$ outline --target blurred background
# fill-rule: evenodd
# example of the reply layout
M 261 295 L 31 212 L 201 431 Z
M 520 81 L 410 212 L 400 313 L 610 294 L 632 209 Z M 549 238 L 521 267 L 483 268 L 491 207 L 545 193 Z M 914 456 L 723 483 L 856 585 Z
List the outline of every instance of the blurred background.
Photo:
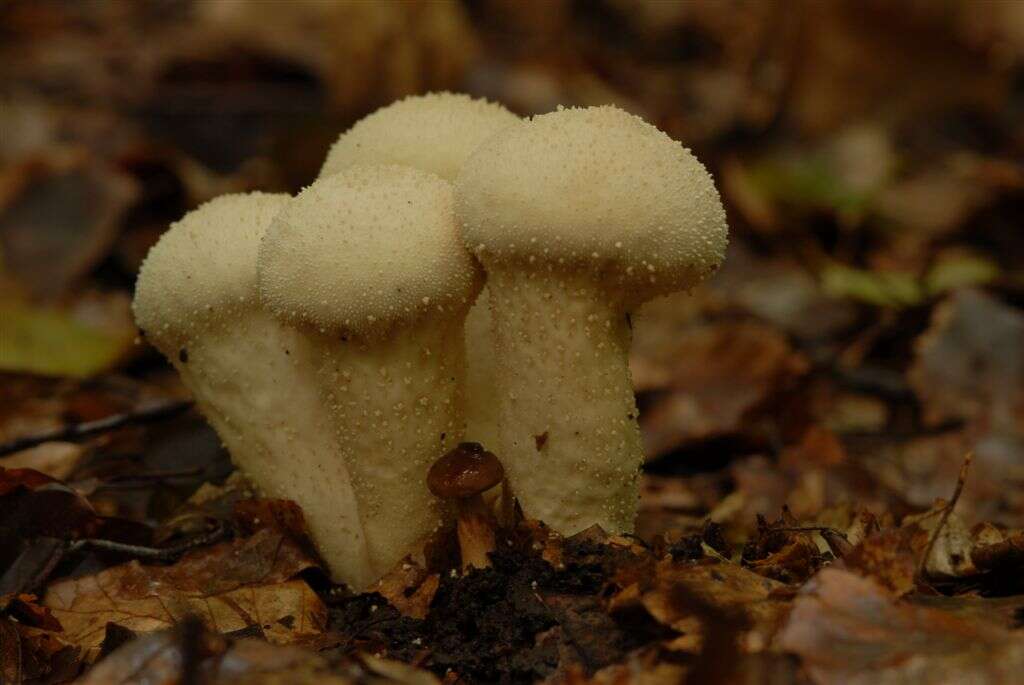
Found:
M 145 253 L 172 220 L 214 195 L 251 189 L 296 191 L 313 180 L 330 143 L 358 118 L 404 95 L 447 89 L 495 99 L 524 116 L 563 105 L 615 104 L 642 116 L 692 148 L 713 173 L 729 212 L 732 241 L 726 267 L 700 291 L 651 303 L 638 319 L 632 363 L 649 457 L 641 533 L 697 522 L 709 514 L 738 534 L 759 512 L 774 518 L 786 502 L 797 518 L 827 520 L 851 501 L 897 516 L 949 496 L 966 451 L 977 454 L 960 510 L 968 519 L 1024 524 L 1024 3 L 959 0 L 786 2 L 604 0 L 328 1 L 153 0 L 146 2 L 5 0 L 0 12 L 0 442 L 183 395 L 168 366 L 138 340 L 128 311 L 134 276 Z M 224 476 L 229 468 L 212 435 L 194 415 L 152 429 L 120 431 L 82 444 L 56 441 L 3 458 L 0 465 L 28 465 L 60 478 L 104 484 L 144 468 L 151 486 L 143 499 L 107 494 L 107 512 L 158 517 L 203 481 Z

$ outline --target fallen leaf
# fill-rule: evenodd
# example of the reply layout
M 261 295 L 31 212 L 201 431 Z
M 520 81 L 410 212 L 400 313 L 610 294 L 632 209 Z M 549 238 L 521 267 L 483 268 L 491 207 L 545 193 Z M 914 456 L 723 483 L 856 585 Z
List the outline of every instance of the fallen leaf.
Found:
M 872 579 L 896 597 L 901 597 L 913 591 L 916 585 L 915 578 L 917 571 L 917 558 L 910 544 L 910 539 L 913 533 L 909 530 L 893 528 L 867 536 L 849 552 L 845 554 L 837 566 L 846 570 Z
M 955 512 L 950 514 L 940 530 L 936 530 L 942 518 L 942 513 L 948 504 L 944 501 L 939 499 L 931 510 L 922 514 L 909 516 L 902 521 L 902 526 L 918 531 L 909 538 L 909 543 L 919 559 L 923 555 L 930 540 L 934 537 L 934 545 L 924 567 L 925 574 L 932 578 L 951 578 L 975 575 L 977 570 L 972 561 L 973 538 L 964 520 Z
M 969 621 L 939 610 L 899 602 L 872 580 L 838 569 L 825 569 L 802 588 L 787 622 L 777 641 L 779 647 L 798 656 L 813 681 L 819 685 L 952 685 L 958 683 L 1017 683 L 1024 664 L 1024 638 L 984 622 Z
M 74 443 L 53 441 L 44 443 L 33 448 L 19 451 L 1 458 L 3 466 L 8 469 L 23 468 L 29 468 L 42 473 L 58 480 L 64 480 L 71 474 L 85 451 L 82 446 Z
M 923 286 L 914 275 L 896 271 L 872 271 L 854 268 L 835 263 L 826 266 L 821 274 L 822 287 L 825 293 L 836 298 L 845 298 L 880 307 L 894 308 L 912 306 L 920 303 L 925 297 Z
M 932 426 L 951 420 L 984 420 L 993 428 L 1024 433 L 1024 316 L 1016 309 L 979 290 L 959 290 L 935 309 L 930 329 L 917 341 L 915 361 L 908 374 L 909 381 L 924 405 L 925 418 Z
M 106 623 L 113 622 L 137 632 L 148 632 L 170 627 L 189 615 L 197 615 L 214 631 L 226 633 L 253 627 L 272 642 L 287 643 L 322 632 L 326 622 L 326 608 L 304 580 L 296 579 L 295 575 L 315 564 L 281 532 L 266 527 L 250 537 L 194 551 L 172 566 L 146 566 L 133 562 L 105 570 L 95 575 L 54 583 L 47 590 L 44 601 L 64 627 L 68 640 L 93 652 L 102 642 Z
M 648 364 L 657 365 L 659 382 L 652 385 L 666 392 L 663 396 L 654 396 L 652 404 L 641 416 L 646 455 L 652 459 L 690 442 L 742 431 L 745 419 L 791 385 L 809 369 L 808 361 L 793 349 L 775 328 L 753 323 L 722 323 L 709 326 L 692 328 L 682 333 L 671 349 L 662 351 L 660 358 L 648 360 Z
M 24 625 L 6 618 L 0 618 L 0 682 L 15 684 L 24 683 L 43 684 L 67 682 L 77 675 L 80 665 L 78 647 L 68 643 L 61 634 Z
M 678 585 L 702 598 L 712 606 L 743 618 L 748 626 L 743 642 L 754 652 L 764 647 L 786 611 L 786 604 L 773 598 L 774 594 L 786 588 L 782 583 L 756 574 L 736 564 L 725 562 L 702 562 L 695 564 L 677 564 L 667 560 L 657 563 L 654 588 L 642 594 L 642 605 L 660 622 L 680 632 L 691 632 L 699 629 L 699 622 L 676 597 L 672 589 Z
M 64 310 L 30 307 L 12 302 L 0 303 L 0 370 L 55 376 L 85 378 L 110 368 L 127 355 L 133 344 L 136 329 L 126 326 L 111 328 L 88 324 Z M 119 299 L 127 313 L 126 300 Z
M 137 193 L 137 188 L 131 179 L 115 168 L 80 151 L 59 149 L 9 168 L 0 178 L 0 248 L 6 270 L 35 295 L 51 298 L 64 293 L 106 256 L 116 238 L 124 214 Z M 0 313 L 0 321 L 12 313 Z

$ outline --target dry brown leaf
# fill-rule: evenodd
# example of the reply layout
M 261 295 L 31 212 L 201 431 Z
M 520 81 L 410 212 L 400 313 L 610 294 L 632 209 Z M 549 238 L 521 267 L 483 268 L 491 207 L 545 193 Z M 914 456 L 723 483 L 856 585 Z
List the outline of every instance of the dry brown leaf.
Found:
M 962 518 L 954 512 L 949 515 L 941 529 L 936 531 L 942 519 L 942 513 L 948 503 L 939 499 L 931 511 L 907 517 L 902 521 L 902 527 L 910 529 L 909 543 L 914 550 L 916 558 L 920 558 L 925 552 L 930 540 L 934 537 L 935 541 L 924 567 L 925 574 L 932 578 L 946 578 L 970 576 L 976 574 L 977 570 L 972 561 L 971 553 L 974 546 L 973 536 Z
M 79 649 L 66 641 L 60 633 L 27 626 L 6 618 L 0 618 L 0 683 L 52 683 L 65 682 L 75 676 L 79 669 Z
M 979 290 L 962 290 L 936 308 L 929 331 L 918 340 L 916 360 L 908 375 L 911 383 L 924 405 L 926 420 L 933 424 L 955 419 L 986 420 L 993 429 L 1021 429 L 1024 418 L 1024 314 Z
M 6 269 L 30 292 L 38 296 L 54 297 L 62 294 L 106 256 L 120 229 L 120 222 L 138 191 L 133 181 L 119 170 L 79 150 L 56 150 L 9 168 L 0 178 L 0 245 Z
M 840 569 L 825 569 L 801 590 L 785 627 L 778 637 L 778 646 L 799 656 L 813 681 L 819 685 L 951 685 L 961 683 L 1009 684 L 1019 682 L 1019 675 L 1024 665 L 1024 638 L 986 623 L 969 621 L 938 610 L 897 602 L 880 586 L 873 581 Z
M 917 559 L 910 545 L 911 531 L 904 529 L 891 529 L 868 536 L 858 544 L 839 562 L 838 566 L 859 575 L 871 578 L 895 596 L 900 597 L 909 593 L 915 588 L 915 575 L 917 571 Z
M 48 588 L 44 601 L 64 627 L 68 641 L 94 651 L 102 641 L 106 624 L 111 621 L 136 632 L 150 632 L 174 625 L 190 614 L 199 616 L 212 630 L 225 633 L 253 627 L 273 642 L 288 643 L 322 632 L 326 622 L 326 607 L 305 582 L 293 576 L 315 564 L 285 536 L 271 529 L 262 529 L 250 538 L 225 543 L 191 553 L 175 564 L 167 567 L 145 566 L 135 562 L 111 568 L 94 575 L 56 583 Z
M 440 579 L 438 574 L 429 574 L 421 567 L 415 563 L 403 562 L 390 573 L 380 580 L 374 590 L 380 594 L 404 616 L 420 619 L 426 618 L 431 601 L 439 586 Z
M 805 358 L 792 350 L 785 337 L 772 327 L 751 323 L 723 323 L 684 331 L 673 346 L 657 360 L 649 359 L 646 363 L 659 369 L 656 373 L 650 370 L 651 386 L 669 391 L 641 415 L 641 424 L 644 430 L 645 452 L 649 457 L 659 456 L 690 442 L 741 431 L 745 420 L 806 372 L 810 366 Z
M 679 587 L 702 598 L 714 607 L 743 617 L 750 629 L 743 642 L 750 651 L 757 651 L 767 644 L 786 608 L 784 603 L 773 599 L 773 593 L 783 592 L 785 586 L 778 582 L 758 575 L 735 564 L 725 562 L 717 563 L 679 564 L 667 560 L 657 563 L 654 588 L 642 595 L 642 604 L 657 621 L 682 633 L 698 634 L 702 632 L 699 620 L 678 601 L 672 589 Z

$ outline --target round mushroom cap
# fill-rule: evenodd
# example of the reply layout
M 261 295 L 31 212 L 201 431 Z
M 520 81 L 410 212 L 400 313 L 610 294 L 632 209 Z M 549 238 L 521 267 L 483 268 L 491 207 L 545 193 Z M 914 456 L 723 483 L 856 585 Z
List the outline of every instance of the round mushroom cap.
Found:
M 456 182 L 456 211 L 466 245 L 487 264 L 515 262 L 590 272 L 595 276 L 641 299 L 689 288 L 713 272 L 723 260 L 727 241 L 726 215 L 710 174 L 688 149 L 642 119 L 612 106 L 562 109 L 526 120 L 491 137 L 467 161 Z
M 357 165 L 376 164 L 399 164 L 432 172 L 448 180 L 454 180 L 466 159 L 485 140 L 498 131 L 519 121 L 518 117 L 499 104 L 448 92 L 408 97 L 378 110 L 364 118 L 340 136 L 329 152 L 320 173 L 321 178 Z
M 235 311 L 257 304 L 256 263 L 260 240 L 273 218 L 291 199 L 285 194 L 258 193 L 223 195 L 204 204 L 173 224 L 150 250 L 141 267 L 136 285 L 133 307 L 136 322 L 150 340 L 159 346 L 180 343 L 211 324 L 227 322 Z
M 435 496 L 446 499 L 464 499 L 482 493 L 500 483 L 504 477 L 504 470 L 499 460 L 493 453 L 484 450 L 479 443 L 463 442 L 438 459 L 430 468 L 427 478 L 428 487 Z
M 258 263 L 260 292 L 263 304 L 283 319 L 310 324 L 322 330 L 341 331 L 369 339 L 386 336 L 394 327 L 411 324 L 428 316 L 450 318 L 466 312 L 482 285 L 482 273 L 461 244 L 454 219 L 452 185 L 435 175 L 403 166 L 362 166 L 323 178 L 302 191 L 276 216 L 261 245 Z

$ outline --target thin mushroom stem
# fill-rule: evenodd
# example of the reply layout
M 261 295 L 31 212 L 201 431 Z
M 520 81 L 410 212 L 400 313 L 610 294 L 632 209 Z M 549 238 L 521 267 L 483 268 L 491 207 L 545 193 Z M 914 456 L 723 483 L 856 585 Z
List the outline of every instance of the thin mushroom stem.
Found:
M 457 535 L 459 543 L 462 570 L 465 572 L 471 568 L 489 568 L 491 564 L 488 556 L 495 548 L 495 524 L 493 515 L 480 495 L 475 495 L 460 503 L 457 524 Z

